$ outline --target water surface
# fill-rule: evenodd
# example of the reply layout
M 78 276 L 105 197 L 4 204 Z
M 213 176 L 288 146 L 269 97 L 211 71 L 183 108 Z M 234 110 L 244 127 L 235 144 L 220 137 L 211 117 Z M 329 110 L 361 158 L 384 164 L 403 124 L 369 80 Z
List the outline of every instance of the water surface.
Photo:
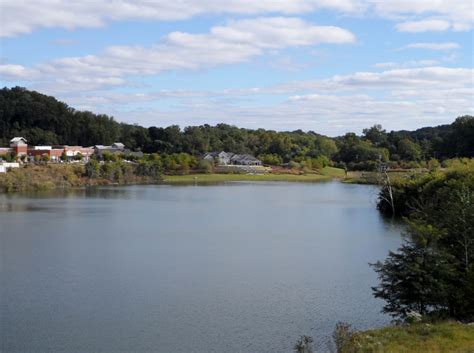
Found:
M 49 194 L 38 196 L 0 195 L 0 352 L 126 352 L 205 353 L 218 352 L 269 353 L 292 352 L 292 347 L 299 334 L 312 335 L 323 351 L 336 321 L 347 321 L 360 330 L 387 324 L 391 318 L 379 313 L 383 303 L 372 297 L 370 286 L 376 284 L 376 276 L 367 264 L 383 257 L 400 244 L 400 228 L 384 222 L 375 209 L 376 188 L 370 186 L 329 183 L 253 183 L 244 182 L 213 186 L 142 186 L 95 189 L 59 195 Z

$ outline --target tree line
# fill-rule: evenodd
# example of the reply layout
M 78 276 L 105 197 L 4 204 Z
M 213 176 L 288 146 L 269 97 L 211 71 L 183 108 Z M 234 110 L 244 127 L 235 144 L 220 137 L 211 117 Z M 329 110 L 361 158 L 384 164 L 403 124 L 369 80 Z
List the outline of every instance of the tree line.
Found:
M 352 132 L 336 138 L 330 138 L 312 131 L 305 132 L 301 130 L 280 132 L 262 129 L 253 130 L 231 126 L 226 124 L 189 126 L 182 129 L 177 125 L 162 127 L 153 126 L 148 128 L 136 125 L 116 122 L 114 118 L 106 115 L 76 110 L 50 96 L 18 87 L 0 89 L 0 144 L 5 147 L 12 136 L 24 136 L 32 145 L 48 145 L 61 144 L 91 146 L 98 144 L 110 144 L 119 140 L 133 150 L 140 150 L 146 153 L 172 154 L 181 153 L 198 156 L 206 152 L 222 150 L 255 155 L 271 166 L 291 162 L 296 163 L 321 165 L 329 161 L 338 166 L 353 170 L 373 170 L 382 161 L 393 167 L 413 167 L 422 166 L 431 159 L 445 159 L 457 157 L 474 157 L 474 117 L 468 116 L 458 117 L 453 124 L 424 128 L 413 131 L 385 131 L 379 124 L 364 130 L 361 137 Z

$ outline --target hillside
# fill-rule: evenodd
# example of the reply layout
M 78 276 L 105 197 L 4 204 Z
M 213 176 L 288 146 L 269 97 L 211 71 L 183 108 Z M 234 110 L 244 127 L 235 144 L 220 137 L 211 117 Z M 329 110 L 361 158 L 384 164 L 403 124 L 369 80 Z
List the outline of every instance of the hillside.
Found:
M 117 122 L 110 116 L 84 111 L 78 111 L 52 97 L 20 87 L 0 89 L 0 146 L 6 146 L 12 136 L 23 136 L 33 145 L 44 145 L 61 144 L 89 146 L 99 144 L 107 145 L 119 140 L 133 150 L 139 150 L 150 153 L 179 153 L 184 152 L 196 156 L 209 151 L 230 151 L 236 153 L 249 153 L 259 157 L 265 164 L 278 165 L 292 161 L 300 163 L 317 163 L 323 166 L 331 159 L 341 167 L 357 170 L 373 170 L 380 160 L 394 162 L 396 167 L 414 167 L 406 162 L 419 163 L 434 158 L 443 159 L 455 157 L 474 157 L 474 118 L 470 116 L 459 117 L 453 124 L 434 127 L 427 127 L 413 131 L 386 131 L 379 125 L 365 129 L 362 137 L 352 133 L 336 138 L 325 137 L 313 131 L 305 132 L 298 130 L 290 132 L 278 132 L 264 129 L 252 130 L 221 124 L 215 125 L 188 126 L 183 129 L 176 125 L 165 127 L 144 127 Z

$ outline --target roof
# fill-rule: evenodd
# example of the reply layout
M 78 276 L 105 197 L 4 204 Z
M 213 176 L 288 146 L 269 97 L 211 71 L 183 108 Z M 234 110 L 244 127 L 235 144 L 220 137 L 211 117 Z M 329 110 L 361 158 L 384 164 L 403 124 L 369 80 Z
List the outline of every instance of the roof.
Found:
M 232 161 L 239 160 L 240 160 L 259 161 L 257 158 L 251 155 L 247 154 L 243 154 L 239 155 L 240 154 L 234 154 L 231 159 Z
M 15 137 L 10 140 L 11 143 L 20 142 L 25 142 L 26 144 L 27 140 L 25 138 L 21 137 Z
M 124 148 L 126 146 L 122 143 L 120 142 L 117 142 L 113 143 L 112 147 L 120 148 Z
M 212 152 L 208 152 L 204 154 L 204 158 L 209 156 L 214 157 L 216 157 L 218 154 L 218 152 L 214 152 L 216 151 Z

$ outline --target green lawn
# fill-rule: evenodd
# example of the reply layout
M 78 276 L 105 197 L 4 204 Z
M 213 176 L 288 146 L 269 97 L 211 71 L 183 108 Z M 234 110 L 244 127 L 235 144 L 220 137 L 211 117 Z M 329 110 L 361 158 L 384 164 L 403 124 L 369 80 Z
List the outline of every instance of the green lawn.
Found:
M 345 177 L 345 173 L 344 169 L 332 167 L 324 167 L 320 172 L 322 175 L 329 176 L 336 178 L 343 178 Z
M 165 175 L 163 179 L 164 183 L 176 184 L 203 183 L 215 183 L 233 181 L 276 181 L 299 182 L 308 182 L 327 181 L 331 180 L 331 177 L 327 175 L 311 174 L 300 175 L 286 174 L 260 174 L 256 175 L 248 174 L 191 174 L 189 175 L 175 175 L 171 176 Z
M 360 332 L 355 335 L 353 344 L 358 347 L 347 352 L 382 353 L 474 353 L 474 325 L 465 325 L 454 322 L 443 322 L 445 323 L 427 324 L 423 323 L 406 326 L 396 326 L 379 329 Z

